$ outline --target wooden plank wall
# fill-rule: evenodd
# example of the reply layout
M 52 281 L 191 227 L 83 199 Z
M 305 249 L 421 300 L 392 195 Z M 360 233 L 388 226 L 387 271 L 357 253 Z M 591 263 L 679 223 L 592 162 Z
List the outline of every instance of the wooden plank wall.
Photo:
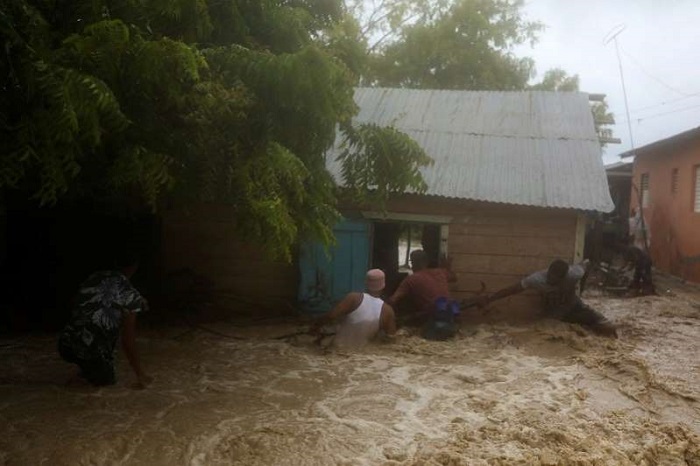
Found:
M 168 210 L 163 215 L 163 267 L 166 274 L 186 269 L 206 278 L 210 285 L 207 299 L 211 299 L 218 312 L 229 313 L 277 315 L 289 314 L 292 310 L 296 299 L 299 274 L 295 261 L 289 262 L 269 260 L 260 248 L 253 244 L 246 244 L 237 239 L 234 212 L 225 205 L 201 204 L 188 209 Z
M 578 215 L 576 211 L 564 209 L 549 209 L 441 199 L 420 198 L 416 196 L 405 196 L 390 203 L 387 210 L 392 212 L 451 216 L 452 220 L 449 226 L 448 251 L 458 280 L 452 289 L 453 297 L 460 299 L 472 297 L 479 291 L 483 280 L 488 293 L 516 283 L 529 273 L 546 268 L 554 259 L 575 260 Z M 492 317 L 510 320 L 528 319 L 539 310 L 540 300 L 534 293 L 530 292 L 508 298 L 493 304 Z
M 448 248 L 458 280 L 453 286 L 453 296 L 458 299 L 473 297 L 480 288 L 481 280 L 489 293 L 515 283 L 531 272 L 545 268 L 556 258 L 573 261 L 576 247 L 577 212 L 563 209 L 547 209 L 422 197 L 409 195 L 391 201 L 387 206 L 387 212 L 440 216 L 447 216 L 452 219 L 449 225 Z M 166 273 L 186 268 L 206 277 L 212 283 L 217 305 L 231 312 L 271 315 L 289 314 L 295 305 L 299 280 L 297 261 L 290 263 L 271 261 L 254 245 L 242 243 L 236 239 L 234 217 L 231 209 L 217 205 L 201 205 L 189 210 L 169 210 L 165 212 L 163 222 L 163 237 L 164 269 Z M 517 320 L 530 317 L 539 307 L 539 298 L 530 292 L 494 303 L 491 315 L 496 319 Z M 358 208 L 340 207 L 359 216 Z

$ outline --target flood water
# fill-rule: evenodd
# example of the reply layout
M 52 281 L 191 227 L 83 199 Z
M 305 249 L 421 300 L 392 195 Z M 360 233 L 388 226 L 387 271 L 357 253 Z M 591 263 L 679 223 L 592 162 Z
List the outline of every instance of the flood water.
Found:
M 302 328 L 291 324 L 245 327 L 222 324 L 209 326 L 220 333 L 246 338 L 239 340 L 188 328 L 145 329 L 138 340 L 144 366 L 156 380 L 147 390 L 131 390 L 129 368 L 121 357 L 118 386 L 98 389 L 64 384 L 76 370 L 57 358 L 54 337 L 37 335 L 0 341 L 0 465 L 411 465 L 553 464 L 700 465 L 700 292 L 679 288 L 658 297 L 627 299 L 583 297 L 621 326 L 619 341 L 593 336 L 573 325 L 543 320 L 517 326 L 497 322 L 464 326 L 457 341 L 430 342 L 408 335 L 391 344 L 375 344 L 359 352 L 347 354 L 321 351 L 307 336 L 274 339 Z

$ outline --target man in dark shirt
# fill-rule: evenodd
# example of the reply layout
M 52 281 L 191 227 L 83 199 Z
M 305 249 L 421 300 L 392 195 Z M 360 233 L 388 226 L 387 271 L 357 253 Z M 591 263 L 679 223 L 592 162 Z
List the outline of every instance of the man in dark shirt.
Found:
M 634 276 L 632 281 L 629 286 L 629 289 L 644 294 L 655 294 L 655 289 L 652 278 L 652 262 L 649 256 L 643 250 L 636 246 L 626 246 L 623 251 L 623 255 L 627 263 L 624 269 L 634 268 Z
M 595 332 L 604 335 L 617 337 L 615 326 L 601 314 L 588 306 L 576 295 L 576 285 L 584 275 L 587 262 L 582 265 L 569 265 L 566 261 L 556 260 L 550 264 L 548 269 L 536 272 L 526 277 L 516 284 L 501 290 L 485 298 L 482 304 L 486 304 L 521 292 L 528 289 L 538 290 L 542 298 L 544 311 L 546 316 L 567 322 L 577 323 L 588 327 Z

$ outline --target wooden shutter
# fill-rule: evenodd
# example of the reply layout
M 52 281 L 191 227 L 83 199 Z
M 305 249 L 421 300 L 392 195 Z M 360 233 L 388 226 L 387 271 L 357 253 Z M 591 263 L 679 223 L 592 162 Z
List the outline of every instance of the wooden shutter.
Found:
M 679 172 L 678 168 L 674 168 L 672 171 L 671 188 L 671 193 L 675 195 L 677 192 L 678 188 L 678 184 Z

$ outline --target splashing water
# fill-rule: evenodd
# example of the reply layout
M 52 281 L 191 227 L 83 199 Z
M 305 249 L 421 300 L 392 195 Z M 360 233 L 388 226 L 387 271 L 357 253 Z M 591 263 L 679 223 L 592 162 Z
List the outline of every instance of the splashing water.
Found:
M 148 390 L 131 391 L 128 366 L 119 366 L 120 384 L 109 388 L 67 387 L 63 385 L 73 369 L 57 359 L 54 338 L 37 336 L 0 342 L 0 464 L 103 465 L 338 465 L 609 464 L 700 464 L 700 373 L 697 356 L 700 346 L 700 311 L 696 307 L 698 295 L 617 300 L 598 298 L 587 300 L 621 325 L 621 338 L 616 341 L 590 335 L 578 327 L 559 322 L 539 321 L 526 326 L 486 324 L 471 327 L 453 342 L 430 342 L 408 335 L 391 344 L 376 344 L 354 353 L 323 353 L 304 336 L 284 341 L 271 338 L 296 329 L 287 325 L 242 329 L 220 324 L 216 330 L 248 336 L 248 340 L 229 340 L 205 333 L 190 333 L 184 338 L 168 338 L 177 328 L 146 332 L 139 341 L 143 362 L 156 379 Z

